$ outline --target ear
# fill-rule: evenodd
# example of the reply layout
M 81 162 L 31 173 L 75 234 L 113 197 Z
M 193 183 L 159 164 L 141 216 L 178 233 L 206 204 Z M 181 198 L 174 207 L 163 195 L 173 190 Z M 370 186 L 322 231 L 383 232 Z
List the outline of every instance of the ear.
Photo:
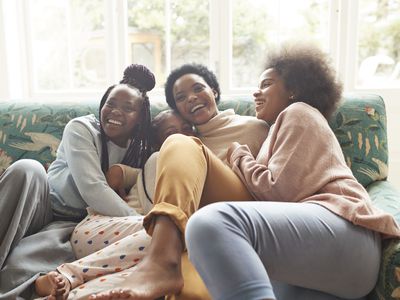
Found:
M 215 89 L 212 89 L 213 93 L 215 98 L 217 98 L 219 94 L 218 93 Z

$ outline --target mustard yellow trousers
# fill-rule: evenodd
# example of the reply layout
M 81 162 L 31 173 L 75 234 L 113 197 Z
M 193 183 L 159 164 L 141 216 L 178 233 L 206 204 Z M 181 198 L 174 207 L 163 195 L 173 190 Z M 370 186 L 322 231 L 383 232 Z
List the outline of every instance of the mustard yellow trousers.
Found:
M 166 215 L 172 219 L 182 234 L 182 240 L 184 240 L 184 233 L 188 219 L 196 210 L 208 204 L 223 201 L 248 201 L 253 199 L 245 186 L 236 174 L 197 138 L 174 134 L 165 141 L 160 150 L 157 163 L 156 186 L 154 200 L 154 207 L 144 219 L 144 226 L 149 234 L 152 234 L 154 226 L 154 218 L 159 215 Z M 186 250 L 182 256 L 182 269 L 184 281 L 184 287 L 180 294 L 168 297 L 168 299 L 211 299 L 203 282 L 188 259 Z

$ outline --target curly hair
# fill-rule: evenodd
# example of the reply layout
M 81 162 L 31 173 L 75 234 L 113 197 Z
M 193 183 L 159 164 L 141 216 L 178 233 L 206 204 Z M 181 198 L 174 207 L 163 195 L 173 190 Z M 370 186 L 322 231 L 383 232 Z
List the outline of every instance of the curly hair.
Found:
M 268 53 L 265 65 L 265 70 L 273 68 L 281 78 L 287 90 L 293 93 L 294 98 L 291 102 L 304 102 L 319 110 L 327 120 L 332 114 L 340 103 L 342 95 L 342 85 L 336 78 L 336 73 L 327 54 L 322 51 L 316 46 L 296 43 L 298 44 L 287 44 L 278 49 Z
M 173 87 L 176 81 L 183 76 L 187 74 L 195 74 L 203 78 L 205 81 L 217 94 L 215 98 L 217 105 L 220 100 L 220 88 L 215 74 L 204 65 L 192 63 L 193 64 L 185 64 L 173 70 L 169 75 L 166 81 L 165 88 L 165 92 L 166 100 L 168 104 L 171 108 L 175 110 L 177 109 L 175 101 L 173 94 Z

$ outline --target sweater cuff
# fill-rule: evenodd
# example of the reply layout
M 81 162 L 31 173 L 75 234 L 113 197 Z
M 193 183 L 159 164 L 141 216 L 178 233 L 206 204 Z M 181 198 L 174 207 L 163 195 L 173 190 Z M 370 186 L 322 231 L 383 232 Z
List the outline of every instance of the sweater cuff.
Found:
M 250 155 L 252 157 L 251 151 L 247 145 L 241 145 L 238 147 L 232 152 L 230 160 L 230 164 L 231 166 L 235 165 L 239 166 L 240 162 L 240 159 L 244 156 Z

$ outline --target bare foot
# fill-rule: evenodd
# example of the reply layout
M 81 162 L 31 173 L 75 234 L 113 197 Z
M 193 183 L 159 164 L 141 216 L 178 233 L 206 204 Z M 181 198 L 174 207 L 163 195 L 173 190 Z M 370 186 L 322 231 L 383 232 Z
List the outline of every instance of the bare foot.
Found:
M 154 228 L 151 242 L 146 256 L 132 271 L 130 275 L 125 277 L 124 281 L 113 289 L 95 294 L 88 298 L 92 300 L 97 299 L 103 300 L 118 299 L 143 300 L 153 300 L 168 295 L 179 293 L 183 286 L 183 279 L 181 269 L 181 257 L 183 249 L 182 235 L 173 221 L 167 216 L 159 215 L 154 218 Z
M 64 276 L 56 271 L 52 271 L 45 275 L 39 277 L 35 282 L 35 287 L 36 293 L 40 296 L 49 296 L 48 298 L 49 300 L 53 299 L 62 300 L 67 299 L 70 289 L 70 283 L 68 279 Z
M 137 265 L 129 276 L 127 276 L 123 283 L 122 283 L 114 289 L 98 293 L 90 296 L 89 300 L 105 300 L 118 299 L 141 300 L 153 300 L 168 295 L 179 293 L 183 286 L 183 280 L 180 263 L 179 264 L 156 261 L 145 258 L 142 262 Z

